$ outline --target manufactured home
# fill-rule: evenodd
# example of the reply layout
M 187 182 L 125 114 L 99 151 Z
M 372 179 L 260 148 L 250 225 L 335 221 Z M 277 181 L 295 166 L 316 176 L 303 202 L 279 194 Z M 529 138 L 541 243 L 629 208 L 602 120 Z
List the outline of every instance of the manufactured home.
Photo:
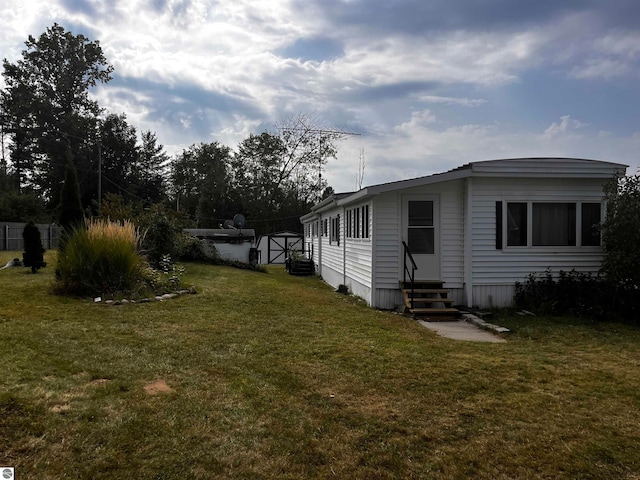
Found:
M 603 187 L 613 177 L 625 173 L 627 165 L 601 161 L 567 158 L 523 158 L 473 162 L 443 173 L 366 187 L 356 192 L 332 195 L 315 206 L 302 219 L 306 254 L 315 261 L 316 272 L 333 287 L 344 286 L 376 308 L 393 309 L 406 304 L 406 286 L 420 282 L 433 282 L 446 291 L 453 304 L 481 308 L 509 306 L 513 299 L 516 282 L 525 280 L 530 273 L 550 270 L 554 273 L 565 271 L 598 272 L 603 255 L 598 225 L 606 215 Z

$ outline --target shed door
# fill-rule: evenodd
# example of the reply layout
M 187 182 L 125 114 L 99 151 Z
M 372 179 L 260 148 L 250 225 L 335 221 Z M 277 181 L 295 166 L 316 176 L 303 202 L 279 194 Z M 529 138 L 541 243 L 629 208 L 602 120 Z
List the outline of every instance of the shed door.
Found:
M 406 196 L 403 201 L 403 239 L 408 245 L 418 268 L 415 274 L 417 280 L 441 280 L 440 259 L 439 202 L 437 196 Z
M 297 250 L 304 253 L 304 244 L 301 237 L 287 236 L 277 236 L 268 236 L 268 242 L 267 263 L 272 264 L 284 264 L 287 257 L 291 250 Z

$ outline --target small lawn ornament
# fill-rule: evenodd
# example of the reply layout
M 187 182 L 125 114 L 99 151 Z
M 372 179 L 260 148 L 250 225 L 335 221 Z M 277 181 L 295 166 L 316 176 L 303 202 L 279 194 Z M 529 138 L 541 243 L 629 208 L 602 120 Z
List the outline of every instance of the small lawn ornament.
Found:
M 2 270 L 6 268 L 16 267 L 20 267 L 23 266 L 22 261 L 21 262 L 19 258 L 14 258 L 14 259 L 7 262 L 4 266 L 0 268 L 0 270 Z
M 31 268 L 32 273 L 36 273 L 39 268 L 46 266 L 43 257 L 45 250 L 42 245 L 40 230 L 31 220 L 24 228 L 23 233 L 24 246 L 23 261 L 24 266 Z

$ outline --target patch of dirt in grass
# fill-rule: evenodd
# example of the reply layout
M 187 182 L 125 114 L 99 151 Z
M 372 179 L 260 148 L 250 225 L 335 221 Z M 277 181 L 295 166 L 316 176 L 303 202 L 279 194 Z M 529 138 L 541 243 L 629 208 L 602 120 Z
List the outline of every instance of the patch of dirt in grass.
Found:
M 98 378 L 100 379 L 95 379 L 88 383 L 87 386 L 101 386 L 106 384 L 111 380 L 103 378 Z
M 143 387 L 145 392 L 149 395 L 153 395 L 164 394 L 172 393 L 174 391 L 163 379 L 159 379 L 152 382 L 148 383 Z
M 80 380 L 83 383 L 72 385 L 65 385 L 63 381 L 54 376 L 47 376 L 43 377 L 44 384 L 35 388 L 34 392 L 48 404 L 48 411 L 55 413 L 63 413 L 72 409 L 71 404 L 76 401 L 86 400 L 89 396 L 91 391 L 107 385 L 112 380 L 104 378 L 99 378 L 88 381 L 89 375 L 84 372 L 71 376 L 76 381 Z

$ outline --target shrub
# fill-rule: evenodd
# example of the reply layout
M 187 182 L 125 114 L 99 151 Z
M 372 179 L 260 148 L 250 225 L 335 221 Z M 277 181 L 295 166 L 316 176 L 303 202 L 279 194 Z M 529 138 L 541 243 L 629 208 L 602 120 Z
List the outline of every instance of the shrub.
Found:
M 141 236 L 137 228 L 130 222 L 115 223 L 107 220 L 91 220 L 84 226 L 78 226 L 73 229 L 68 237 L 64 251 L 59 251 L 57 270 L 58 282 L 56 290 L 62 293 L 93 296 L 121 292 L 134 292 L 147 287 L 150 271 L 144 258 L 140 252 Z
M 160 261 L 158 269 L 152 271 L 149 280 L 149 286 L 155 293 L 165 293 L 174 291 L 181 286 L 181 278 L 184 272 L 184 268 L 181 266 L 174 263 L 169 255 L 165 255 Z
M 607 200 L 607 215 L 602 227 L 602 236 L 605 255 L 602 266 L 602 273 L 612 282 L 624 288 L 640 288 L 640 230 L 638 226 L 640 222 L 640 174 L 618 177 L 605 186 Z
M 572 270 L 570 272 L 560 271 L 556 279 L 548 268 L 544 273 L 531 273 L 523 283 L 516 282 L 514 302 L 517 307 L 530 310 L 544 314 L 559 315 L 575 315 L 598 320 L 609 320 L 613 319 L 637 322 L 640 311 L 640 293 L 636 288 L 624 287 L 616 284 L 601 276 Z
M 149 262 L 153 267 L 158 268 L 164 256 L 168 255 L 172 258 L 177 258 L 178 256 L 180 234 L 179 229 L 171 219 L 163 211 L 157 211 L 150 214 L 145 224 L 146 229 L 143 244 L 143 248 Z
M 24 242 L 23 262 L 25 266 L 31 268 L 32 273 L 36 273 L 39 268 L 46 266 L 43 257 L 45 250 L 42 245 L 41 234 L 38 228 L 33 221 L 31 221 L 25 225 L 22 235 Z
M 185 260 L 204 262 L 210 262 L 213 256 L 214 260 L 217 256 L 217 252 L 213 245 L 208 245 L 207 242 L 184 232 L 178 235 L 178 255 L 180 259 Z

